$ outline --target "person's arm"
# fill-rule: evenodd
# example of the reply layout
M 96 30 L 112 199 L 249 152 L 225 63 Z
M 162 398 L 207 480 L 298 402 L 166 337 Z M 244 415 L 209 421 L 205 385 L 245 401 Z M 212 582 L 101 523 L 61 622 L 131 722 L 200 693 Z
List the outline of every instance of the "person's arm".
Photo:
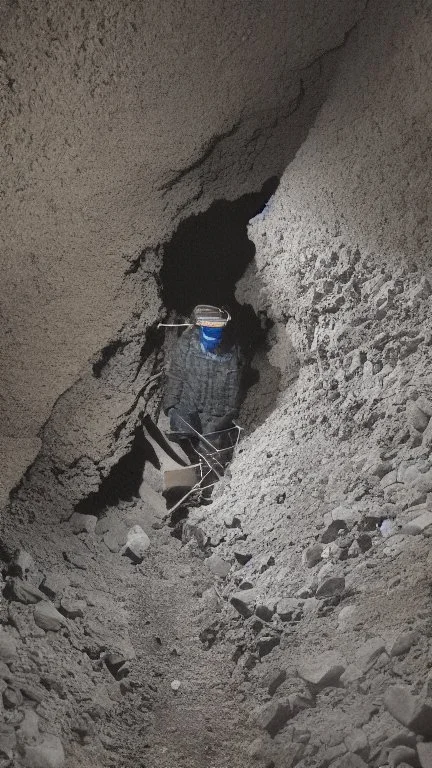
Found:
M 171 358 L 166 380 L 163 401 L 163 410 L 165 414 L 179 403 L 182 394 L 184 379 L 184 372 L 185 358 L 189 344 L 189 334 L 186 330 L 179 340 Z

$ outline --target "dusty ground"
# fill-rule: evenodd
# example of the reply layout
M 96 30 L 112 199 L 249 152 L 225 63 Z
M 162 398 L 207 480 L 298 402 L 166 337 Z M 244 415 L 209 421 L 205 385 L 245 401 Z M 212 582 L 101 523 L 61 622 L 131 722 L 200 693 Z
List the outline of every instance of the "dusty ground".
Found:
M 25 583 L 40 587 L 48 573 L 54 582 L 52 601 L 63 613 L 66 605 L 72 617 L 48 632 L 36 626 L 33 617 L 34 608 L 21 593 L 2 600 L 2 613 L 5 626 L 1 639 L 16 640 L 16 654 L 7 660 L 10 668 L 0 671 L 8 680 L 8 690 L 18 691 L 17 705 L 3 712 L 5 723 L 1 745 L 6 754 L 18 744 L 24 764 L 29 764 L 29 748 L 34 741 L 21 734 L 20 724 L 27 711 L 36 712 L 45 761 L 49 760 L 44 732 L 60 734 L 65 747 L 67 766 L 118 765 L 216 767 L 242 765 L 244 745 L 251 734 L 242 700 L 231 680 L 232 664 L 223 647 L 206 648 L 198 635 L 219 611 L 219 600 L 213 588 L 213 578 L 200 552 L 193 556 L 160 520 L 166 506 L 149 487 L 146 501 L 125 502 L 101 518 L 94 533 L 73 533 L 70 521 L 63 524 L 61 541 L 49 522 L 36 521 L 31 525 L 33 546 L 28 547 L 27 521 L 8 537 L 10 547 L 22 537 L 27 541 L 27 552 L 37 551 L 37 558 L 25 575 Z M 118 551 L 131 525 L 138 523 L 149 533 L 151 542 L 143 564 L 135 565 Z M 112 651 L 124 662 L 115 680 L 103 660 Z M 62 752 L 54 761 L 41 763 L 48 766 L 63 764 Z M 34 689 L 33 698 L 23 692 L 26 685 Z M 176 680 L 181 684 L 177 692 L 170 685 Z M 37 606 L 46 596 L 36 593 Z M 19 582 L 6 578 L 11 585 Z

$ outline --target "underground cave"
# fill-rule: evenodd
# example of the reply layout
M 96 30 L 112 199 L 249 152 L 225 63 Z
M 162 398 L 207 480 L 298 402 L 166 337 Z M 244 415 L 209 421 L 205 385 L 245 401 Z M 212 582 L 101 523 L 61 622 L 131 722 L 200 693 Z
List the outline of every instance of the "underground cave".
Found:
M 5 4 L 0 51 L 2 134 L 1 439 L 0 765 L 28 768 L 235 768 L 246 765 L 262 768 L 430 768 L 432 761 L 430 662 L 432 629 L 430 619 L 432 458 L 430 190 L 430 145 L 432 5 L 429 0 L 331 0 L 327 3 L 269 2 L 193 3 L 82 3 L 78 6 L 37 1 Z M 165 429 L 160 403 L 179 331 L 159 325 L 184 322 L 199 303 L 228 307 L 251 369 L 238 420 L 244 431 L 237 450 L 206 503 L 185 504 L 177 521 L 169 520 L 160 470 L 143 427 L 149 418 Z

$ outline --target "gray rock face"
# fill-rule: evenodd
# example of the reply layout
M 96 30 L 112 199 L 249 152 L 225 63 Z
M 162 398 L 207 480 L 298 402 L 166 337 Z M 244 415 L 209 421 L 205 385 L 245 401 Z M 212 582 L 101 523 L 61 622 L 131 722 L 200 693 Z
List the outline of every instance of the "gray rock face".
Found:
M 46 596 L 38 589 L 31 584 L 18 578 L 16 578 L 9 581 L 7 589 L 10 599 L 18 601 L 24 604 L 33 604 L 38 602 L 41 600 L 46 600 Z
M 372 638 L 364 643 L 357 652 L 355 662 L 363 671 L 367 671 L 372 668 L 372 667 L 379 657 L 385 650 L 385 644 L 382 638 L 376 637 L 377 638 Z
M 207 559 L 207 564 L 210 570 L 213 574 L 222 578 L 226 577 L 231 569 L 231 565 L 222 558 L 215 553 Z
M 323 654 L 321 658 L 311 660 L 310 662 L 303 662 L 297 669 L 299 676 L 307 683 L 315 688 L 323 688 L 337 684 L 346 667 L 346 663 L 341 657 L 334 653 L 328 652 L 327 654 Z
M 89 533 L 94 533 L 97 525 L 98 519 L 96 516 L 82 514 L 75 512 L 72 516 L 70 520 L 71 525 L 74 533 L 78 534 L 82 532 Z
M 420 762 L 421 768 L 432 768 L 432 743 L 419 743 L 417 746 L 417 751 Z
M 44 738 L 41 744 L 29 745 L 25 747 L 24 758 L 24 765 L 28 768 L 63 768 L 65 761 L 65 757 L 62 743 L 58 737 L 50 734 L 45 734 Z
M 414 630 L 410 630 L 399 635 L 391 646 L 390 653 L 391 656 L 400 656 L 408 652 L 413 645 L 418 642 L 419 638 L 419 633 Z
M 384 698 L 384 702 L 387 709 L 393 717 L 405 726 L 416 733 L 428 738 L 432 738 L 432 701 L 427 699 L 426 700 L 413 696 L 408 689 L 402 686 L 396 685 L 388 688 Z
M 245 590 L 240 590 L 231 596 L 230 601 L 234 608 L 245 618 L 252 616 L 257 598 L 257 593 L 255 589 L 249 589 Z
M 273 737 L 282 729 L 291 717 L 291 710 L 289 702 L 287 699 L 279 699 L 271 702 L 262 706 L 257 714 L 256 721 L 258 726 L 265 730 Z
M 34 619 L 37 626 L 46 631 L 50 631 L 57 632 L 63 627 L 68 625 L 65 619 L 50 602 L 44 602 L 39 604 L 35 607 L 34 614 Z
M 17 643 L 14 637 L 7 630 L 0 629 L 0 660 L 4 662 L 8 662 L 14 659 L 17 651 Z
M 150 546 L 150 540 L 148 536 L 145 532 L 139 525 L 135 525 L 129 530 L 126 543 L 123 549 L 123 553 L 132 559 L 132 561 L 138 563 L 142 561 L 146 552 Z
M 301 604 L 299 600 L 295 598 L 284 598 L 279 600 L 276 607 L 276 614 L 280 617 L 282 621 L 287 621 L 291 620 L 298 611 L 301 606 Z
M 317 543 L 309 547 L 305 550 L 302 557 L 303 562 L 310 568 L 314 567 L 318 563 L 320 562 L 322 553 L 324 548 L 321 544 Z
M 83 8 L 89 28 L 88 45 L 97 49 L 97 63 L 84 56 L 77 63 L 75 54 L 82 42 L 82 19 L 58 19 L 55 32 L 59 47 L 47 72 L 45 51 L 40 46 L 46 20 L 57 10 L 55 1 L 29 23 L 21 7 L 4 22 L 5 59 L 11 62 L 20 90 L 10 90 L 2 141 L 7 148 L 3 169 L 4 270 L 8 277 L 2 299 L 9 326 L 3 336 L 3 464 L 8 463 L 2 500 L 38 452 L 41 445 L 37 435 L 58 397 L 77 381 L 88 364 L 89 373 L 61 403 L 44 437 L 64 468 L 76 459 L 86 468 L 77 483 L 76 471 L 62 476 L 76 498 L 97 488 L 100 480 L 93 464 L 103 462 L 105 475 L 110 469 L 106 456 L 114 450 L 113 429 L 132 408 L 141 385 L 119 387 L 98 374 L 106 359 L 101 352 L 121 331 L 130 343 L 126 353 L 134 375 L 141 371 L 140 338 L 157 319 L 160 304 L 156 280 L 160 262 L 154 250 L 169 238 L 182 218 L 207 209 L 215 199 L 233 199 L 260 188 L 266 179 L 281 172 L 289 156 L 295 154 L 304 133 L 299 124 L 309 124 L 314 107 L 323 98 L 328 72 L 321 77 L 310 66 L 314 59 L 337 47 L 362 13 L 364 1 L 334 2 L 324 11 L 318 6 L 308 11 L 271 0 L 264 16 L 251 17 L 248 9 L 240 4 L 229 5 L 222 19 L 210 0 L 198 6 L 170 8 L 170 45 L 166 48 L 165 13 L 135 2 L 124 7 L 115 32 L 109 9 L 100 14 L 89 1 Z M 46 227 L 48 198 L 56 195 L 56 215 Z M 64 295 L 71 298 L 68 312 L 63 314 L 57 299 L 60 284 Z M 251 166 L 250 147 L 258 135 L 264 138 Z M 21 174 L 27 178 L 22 200 L 14 193 Z M 288 110 L 281 95 L 307 102 Z M 81 211 L 84 196 L 91 205 L 87 225 Z M 30 129 L 32 138 L 26 146 L 15 137 Z M 142 64 L 142 50 L 152 63 L 150 78 Z M 27 99 L 37 81 L 38 94 L 33 103 Z M 94 151 L 95 125 L 99 125 L 98 150 Z M 42 155 L 46 176 L 35 168 Z M 77 142 L 81 148 L 81 160 L 72 153 Z M 26 313 L 19 311 L 24 288 Z M 47 266 L 58 260 L 55 277 Z M 73 113 L 80 116 L 79 125 L 68 118 Z M 60 239 L 63 244 L 62 260 L 57 259 Z M 124 97 L 129 109 L 117 110 Z M 308 70 L 308 81 L 299 73 L 304 67 Z M 106 122 L 98 120 L 101 114 L 112 115 Z M 82 220 L 78 239 L 75 221 Z M 31 266 L 23 257 L 32 251 Z M 66 98 L 62 82 L 70 82 Z M 98 84 L 111 81 L 111 90 Z M 131 178 L 137 188 L 130 195 Z M 139 331 L 133 339 L 138 316 Z
M 333 576 L 329 575 L 324 578 L 320 584 L 316 592 L 316 598 L 325 598 L 340 595 L 344 592 L 345 586 L 345 578 L 342 576 Z

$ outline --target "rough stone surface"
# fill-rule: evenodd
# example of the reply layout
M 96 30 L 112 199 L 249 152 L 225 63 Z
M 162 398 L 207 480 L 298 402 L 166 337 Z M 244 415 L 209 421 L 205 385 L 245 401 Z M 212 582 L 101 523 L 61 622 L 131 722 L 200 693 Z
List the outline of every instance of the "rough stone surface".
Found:
M 432 508 L 432 422 L 421 432 L 410 418 L 411 402 L 428 418 L 432 387 L 430 219 L 431 8 L 427 1 L 362 3 L 364 18 L 343 42 L 352 3 L 275 4 L 238 4 L 194 10 L 194 30 L 182 46 L 190 5 L 161 13 L 142 3 L 130 25 L 123 23 L 135 6 L 60 9 L 62 24 L 47 5 L 7 3 L 0 66 L 8 109 L 2 128 L 14 125 L 1 175 L 8 185 L 4 254 L 9 266 L 2 274 L 7 300 L 1 314 L 8 326 L 1 339 L 13 357 L 1 370 L 18 388 L 11 409 L 6 381 L 1 391 L 12 416 L 3 429 L 19 438 L 7 446 L 2 476 L 10 484 L 7 460 L 42 450 L 0 521 L 0 743 L 7 751 L 4 762 L 22 764 L 28 748 L 42 746 L 48 732 L 60 735 L 69 766 L 134 767 L 140 760 L 153 767 L 294 768 L 387 766 L 431 740 L 431 556 L 428 526 L 410 536 L 405 527 Z M 164 360 L 155 326 L 166 309 L 178 320 L 176 306 L 161 308 L 161 244 L 185 216 L 205 209 L 216 197 L 234 199 L 286 165 L 277 190 L 264 208 L 264 192 L 252 209 L 261 211 L 248 228 L 257 254 L 237 286 L 237 298 L 253 306 L 268 334 L 255 359 L 260 376 L 248 393 L 238 421 L 245 428 L 234 459 L 207 505 L 191 505 L 176 524 L 166 516 L 159 473 L 154 469 L 152 494 L 141 470 L 146 446 L 139 428 L 143 412 L 157 413 Z M 34 605 L 10 599 L 5 585 L 13 577 L 40 588 L 67 617 L 61 631 L 45 631 L 33 621 Z M 153 540 L 139 565 L 103 540 L 110 531 L 122 548 L 129 530 L 138 524 Z M 63 142 L 63 95 L 49 120 L 44 106 L 57 92 L 57 63 L 74 60 L 74 71 L 59 89 L 70 101 L 69 146 Z M 296 674 L 305 663 L 310 668 L 329 653 L 346 669 L 334 684 L 319 685 L 335 667 L 322 665 L 314 684 Z M 72 533 L 71 512 L 99 516 L 95 533 Z M 285 622 L 274 608 L 286 596 L 298 598 L 300 608 Z M 210 553 L 233 565 L 223 582 L 206 565 Z M 27 550 L 36 567 L 16 572 L 19 549 Z M 331 525 L 343 521 L 343 535 L 322 543 Z M 109 60 L 118 79 L 96 80 Z M 310 568 L 305 553 L 319 543 L 320 556 Z M 342 588 L 320 592 L 326 581 L 337 578 Z M 203 26 L 211 31 L 211 44 L 203 54 Z M 338 11 L 338 30 L 331 41 L 327 35 Z M 389 655 L 402 634 L 404 653 Z M 266 713 L 268 731 L 256 722 L 257 712 Z M 11 152 L 17 179 L 9 186 Z M 145 14 L 149 45 L 141 46 Z M 297 11 L 305 32 L 297 41 Z M 80 73 L 95 76 L 90 89 Z M 24 402 L 32 425 L 20 416 Z M 26 159 L 35 149 L 33 171 Z M 85 112 L 76 107 L 79 89 Z M 158 78 L 162 59 L 166 80 Z M 340 47 L 327 55 L 329 42 Z
M 215 554 L 213 554 L 208 558 L 207 563 L 210 570 L 214 574 L 223 578 L 227 576 L 229 572 L 231 567 L 230 563 L 226 562 L 222 558 Z
M 417 748 L 418 757 L 420 762 L 421 768 L 431 768 L 432 764 L 432 743 L 418 743 Z
M 40 603 L 35 607 L 34 614 L 34 619 L 37 626 L 46 631 L 52 631 L 56 632 L 66 625 L 65 619 L 55 608 L 51 603 L 45 602 L 44 603 Z
M 272 736 L 274 736 L 282 729 L 289 719 L 291 715 L 291 709 L 288 700 L 276 700 L 264 705 L 257 714 L 257 723 L 260 727 L 268 732 Z
M 322 658 L 313 659 L 309 662 L 305 662 L 298 667 L 298 674 L 305 682 L 316 688 L 322 688 L 337 684 L 346 666 L 344 660 L 332 653 L 324 654 Z
M 432 701 L 413 696 L 406 687 L 396 685 L 391 687 L 386 691 L 385 698 L 385 706 L 393 717 L 411 730 L 427 738 L 432 738 Z
M 28 768 L 63 768 L 65 761 L 65 757 L 63 747 L 59 738 L 50 734 L 46 734 L 41 744 L 30 746 L 26 746 L 24 754 L 24 765 Z
M 38 430 L 46 421 L 57 398 L 76 381 L 75 390 L 57 408 L 56 425 L 63 437 L 45 433 L 60 466 L 86 455 L 88 466 L 87 490 L 97 481 L 92 464 L 102 460 L 118 418 L 128 413 L 149 374 L 145 368 L 135 388 L 132 383 L 141 363 L 136 328 L 141 335 L 159 319 L 160 302 L 154 274 L 161 264 L 155 249 L 168 238 L 182 218 L 206 209 L 215 199 L 234 198 L 259 188 L 267 178 L 280 173 L 288 159 L 295 153 L 313 112 L 323 98 L 329 73 L 313 61 L 343 43 L 345 33 L 356 23 L 365 6 L 364 0 L 333 0 L 327 8 L 286 6 L 274 0 L 256 15 L 238 1 L 221 11 L 212 2 L 170 6 L 168 12 L 131 0 L 114 14 L 89 2 L 65 16 L 56 3 L 35 7 L 30 16 L 19 5 L 3 20 L 3 145 L 6 149 L 2 175 L 3 265 L 2 404 L 4 482 L 16 482 L 39 450 Z M 131 366 L 130 386 L 108 386 L 92 377 L 91 364 L 108 362 L 113 341 L 119 337 L 120 355 Z M 2 503 L 9 487 L 4 485 Z

